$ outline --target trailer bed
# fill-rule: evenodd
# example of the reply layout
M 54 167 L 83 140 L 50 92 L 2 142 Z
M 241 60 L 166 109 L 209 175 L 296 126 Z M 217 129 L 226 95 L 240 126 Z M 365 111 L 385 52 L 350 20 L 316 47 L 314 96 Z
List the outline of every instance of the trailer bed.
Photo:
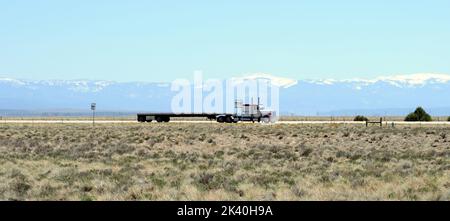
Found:
M 156 112 L 154 113 L 139 113 L 137 114 L 137 118 L 139 122 L 149 122 L 153 121 L 162 122 L 169 122 L 170 118 L 179 117 L 204 117 L 211 120 L 216 120 L 217 116 L 223 115 L 226 116 L 230 116 L 233 114 L 217 113 L 172 113 Z

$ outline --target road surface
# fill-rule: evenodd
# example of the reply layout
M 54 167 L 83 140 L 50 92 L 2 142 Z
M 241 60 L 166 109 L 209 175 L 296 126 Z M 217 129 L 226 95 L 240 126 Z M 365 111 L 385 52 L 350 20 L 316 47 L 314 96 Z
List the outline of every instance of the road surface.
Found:
M 92 121 L 88 120 L 1 120 L 0 123 L 34 124 L 92 124 Z M 365 122 L 345 121 L 279 121 L 273 124 L 358 124 L 365 125 Z M 449 125 L 450 127 L 450 122 L 442 122 L 444 121 L 436 122 L 415 122 L 393 121 L 387 121 L 382 123 L 385 125 L 390 125 L 393 123 L 397 125 L 409 125 L 407 124 L 416 125 Z M 136 121 L 128 120 L 97 120 L 94 124 L 149 124 L 147 123 L 141 123 Z M 173 120 L 169 123 L 196 123 L 200 124 L 204 123 L 205 124 L 216 123 L 218 122 L 205 120 L 197 121 L 182 121 Z M 155 121 L 151 124 L 156 123 Z

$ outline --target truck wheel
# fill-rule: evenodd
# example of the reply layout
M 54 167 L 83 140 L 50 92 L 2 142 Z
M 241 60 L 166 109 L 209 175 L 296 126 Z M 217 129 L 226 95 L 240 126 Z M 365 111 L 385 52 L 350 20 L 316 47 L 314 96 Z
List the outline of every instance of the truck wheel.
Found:
M 165 117 L 164 120 L 164 122 L 170 122 L 170 117 Z
M 268 117 L 263 117 L 262 120 L 263 123 L 270 123 L 270 118 Z
M 225 122 L 228 123 L 232 123 L 233 122 L 233 118 L 232 120 L 231 116 L 227 116 L 225 119 Z
M 159 123 L 163 122 L 164 118 L 163 120 L 163 117 L 156 117 L 156 121 Z
M 149 123 L 153 121 L 151 120 L 147 120 L 148 121 L 145 121 Z
M 138 117 L 138 122 L 145 122 L 145 120 L 146 122 L 145 117 Z
M 225 117 L 221 116 L 217 118 L 217 122 L 222 123 L 226 120 L 223 118 Z

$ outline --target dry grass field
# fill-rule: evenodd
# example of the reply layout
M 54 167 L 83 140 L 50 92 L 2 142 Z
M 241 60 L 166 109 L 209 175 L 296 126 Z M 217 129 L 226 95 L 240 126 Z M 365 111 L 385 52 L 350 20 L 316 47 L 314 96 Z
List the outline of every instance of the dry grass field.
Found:
M 240 124 L 226 125 L 214 123 L 194 124 L 171 123 L 167 124 L 106 124 L 97 126 L 69 124 L 0 124 L 0 200 L 450 200 L 450 128 L 435 126 L 420 127 L 400 126 L 393 128 L 367 127 L 360 125 L 276 125 Z

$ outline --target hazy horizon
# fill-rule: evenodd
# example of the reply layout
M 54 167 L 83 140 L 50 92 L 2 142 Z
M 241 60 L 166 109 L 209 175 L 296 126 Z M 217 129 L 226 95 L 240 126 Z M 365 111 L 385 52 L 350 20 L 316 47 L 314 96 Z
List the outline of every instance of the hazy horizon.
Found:
M 431 73 L 401 73 L 381 74 L 370 77 L 336 78 L 331 77 L 325 78 L 302 78 L 300 75 L 299 78 L 288 78 L 281 75 L 264 73 L 260 72 L 261 73 L 249 73 L 237 74 L 231 75 L 226 78 L 215 78 L 213 79 L 225 80 L 235 78 L 240 78 L 255 75 L 266 75 L 270 77 L 288 79 L 300 81 L 325 81 L 329 80 L 342 81 L 371 81 L 376 80 L 402 78 L 412 80 L 423 80 L 419 78 L 445 78 L 445 80 L 450 79 L 450 74 L 444 73 L 435 72 Z M 155 81 L 150 79 L 132 80 L 127 80 L 122 81 L 120 80 L 114 80 L 95 78 L 72 78 L 68 79 L 56 78 L 16 77 L 11 74 L 0 73 L 0 80 L 10 80 L 33 81 L 101 81 L 123 83 L 133 83 L 137 82 L 150 83 L 169 83 L 178 79 L 171 79 L 164 81 Z M 192 79 L 195 71 L 192 71 L 190 76 L 186 76 L 181 79 L 193 80 Z M 203 72 L 204 78 L 209 76 Z

